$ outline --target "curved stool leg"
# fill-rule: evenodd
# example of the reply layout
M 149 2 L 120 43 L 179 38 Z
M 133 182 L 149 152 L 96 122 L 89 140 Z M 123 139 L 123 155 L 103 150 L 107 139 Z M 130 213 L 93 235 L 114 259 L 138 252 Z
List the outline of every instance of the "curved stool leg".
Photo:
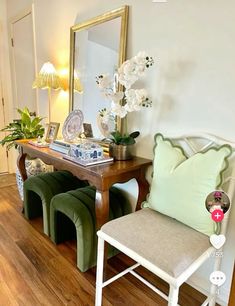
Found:
M 86 186 L 87 184 L 86 182 L 82 181 L 75 177 L 68 171 L 57 171 L 57 172 L 38 174 L 40 175 L 29 177 L 24 183 L 24 214 L 27 219 L 32 219 L 43 215 L 43 229 L 45 234 L 49 236 L 50 234 L 50 203 L 53 196 L 62 192 L 67 192 L 68 190 L 75 189 Z
M 90 268 L 93 263 L 94 238 L 95 235 L 94 230 L 94 223 L 91 215 L 89 211 L 86 207 L 81 201 L 76 200 L 68 194 L 60 194 L 52 198 L 51 202 L 50 223 L 51 240 L 57 244 L 64 241 L 69 239 L 74 238 L 74 234 L 73 230 L 77 229 L 76 230 L 77 244 L 77 265 L 79 269 L 83 272 Z M 69 210 L 65 209 L 70 206 Z
M 55 243 L 59 243 L 69 239 L 73 238 L 74 225 L 76 229 L 77 243 L 77 267 L 83 272 L 96 265 L 97 255 L 96 217 L 95 212 L 95 197 L 96 191 L 94 187 L 89 186 L 57 195 L 52 198 L 50 209 L 50 226 L 51 240 Z M 110 197 L 110 219 L 114 219 L 123 215 L 123 208 L 124 202 L 130 206 L 129 202 L 125 199 L 121 193 L 115 193 L 112 188 L 109 195 Z M 111 246 L 108 247 L 108 257 L 111 257 L 119 252 Z

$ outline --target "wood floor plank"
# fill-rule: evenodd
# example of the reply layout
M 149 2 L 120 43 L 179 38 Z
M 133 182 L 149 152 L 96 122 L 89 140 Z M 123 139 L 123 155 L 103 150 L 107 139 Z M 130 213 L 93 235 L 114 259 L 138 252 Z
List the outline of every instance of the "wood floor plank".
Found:
M 9 287 L 11 292 L 14 297 L 14 298 L 19 305 L 31 306 L 35 304 L 39 304 L 39 302 L 33 293 L 31 289 L 27 284 L 15 267 L 9 259 L 0 255 L 0 268 L 1 266 L 0 274 L 0 278 L 3 283 L 3 280 L 8 287 Z
M 94 294 L 94 289 L 88 281 L 82 277 L 81 273 L 75 273 L 75 267 L 70 267 L 67 262 L 59 253 L 57 257 L 53 256 L 52 257 L 44 256 L 48 252 L 45 252 L 45 248 L 35 242 L 25 239 L 17 242 L 17 244 L 25 255 L 31 262 L 37 270 L 41 278 L 43 278 L 47 284 L 47 286 L 53 290 L 56 295 L 60 298 L 65 305 L 68 303 L 75 303 L 77 302 L 80 306 L 85 301 L 89 302 L 91 306 L 94 302 L 93 298 Z
M 14 306 L 18 306 L 18 304 L 15 300 L 14 295 L 12 293 L 11 289 L 8 287 L 4 281 L 0 281 L 0 293 L 1 305 Z
M 144 284 L 140 281 L 136 280 L 136 278 L 130 274 L 128 274 L 124 277 L 130 282 L 129 287 L 135 286 L 137 285 L 139 291 L 143 293 L 157 305 L 157 304 L 162 305 L 167 305 L 166 301 L 151 290 L 147 288 L 145 284 Z M 135 262 L 124 254 L 120 253 L 116 258 L 110 258 L 109 263 L 112 268 L 112 274 L 115 275 L 118 271 L 118 273 L 135 264 Z M 138 273 L 143 277 L 145 278 L 155 286 L 159 288 L 160 290 L 166 294 L 168 294 L 169 289 L 167 283 L 164 282 L 153 274 L 149 275 L 151 274 L 146 270 L 141 267 L 134 270 Z M 138 297 L 142 299 L 144 298 L 142 297 Z M 108 276 L 111 277 L 112 275 Z
M 13 185 L 14 187 L 16 184 L 16 178 L 15 174 L 0 174 L 0 188 L 8 187 Z
M 21 274 L 22 278 L 26 280 L 34 293 L 41 302 L 34 302 L 30 305 L 81 305 L 94 305 L 95 287 L 86 279 L 83 274 L 78 272 L 75 263 L 68 265 L 68 260 L 65 259 L 50 240 L 43 235 L 36 231 L 24 217 L 11 207 L 8 201 L 0 200 L 0 254 L 4 254 L 6 258 L 9 256 L 17 267 Z M 104 298 L 104 305 L 108 306 L 112 305 Z
M 21 277 L 27 284 L 31 289 L 42 305 L 64 305 L 53 293 L 45 284 L 44 280 L 40 278 L 40 276 L 34 266 L 30 262 L 14 241 L 12 241 L 7 232 L 0 225 L 0 254 L 6 258 L 9 257 L 17 270 L 21 276 Z

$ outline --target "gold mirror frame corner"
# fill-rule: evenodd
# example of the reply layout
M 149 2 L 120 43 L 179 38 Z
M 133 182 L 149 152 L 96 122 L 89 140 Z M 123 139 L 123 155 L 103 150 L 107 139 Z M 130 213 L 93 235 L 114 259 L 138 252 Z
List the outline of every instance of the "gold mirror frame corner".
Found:
M 86 29 L 91 27 L 116 18 L 121 17 L 120 43 L 119 48 L 119 61 L 118 59 L 119 66 L 126 60 L 127 32 L 128 24 L 129 6 L 127 5 L 122 6 L 122 7 L 115 9 L 93 18 L 83 22 L 75 25 L 70 28 L 70 59 L 69 82 L 69 112 L 73 111 L 74 101 L 73 97 L 74 91 L 73 93 L 74 81 L 74 67 L 75 45 L 75 33 L 82 30 L 82 29 Z M 116 120 L 116 126 L 118 130 L 121 130 L 121 120 Z

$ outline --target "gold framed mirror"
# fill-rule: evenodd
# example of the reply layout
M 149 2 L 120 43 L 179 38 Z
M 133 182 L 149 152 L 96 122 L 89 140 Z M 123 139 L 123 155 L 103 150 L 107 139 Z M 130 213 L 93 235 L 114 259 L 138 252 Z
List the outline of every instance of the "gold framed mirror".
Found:
M 69 99 L 69 110 L 70 112 L 76 109 L 82 110 L 84 117 L 84 122 L 92 125 L 93 135 L 96 138 L 103 138 L 105 135 L 100 131 L 102 130 L 97 122 L 97 117 L 100 109 L 109 108 L 109 102 L 101 94 L 96 82 L 96 76 L 105 73 L 114 74 L 117 69 L 126 59 L 126 44 L 128 16 L 128 5 L 123 7 L 113 10 L 84 22 L 75 25 L 70 28 L 70 58 Z M 114 120 L 114 125 L 120 130 L 121 128 L 121 121 Z

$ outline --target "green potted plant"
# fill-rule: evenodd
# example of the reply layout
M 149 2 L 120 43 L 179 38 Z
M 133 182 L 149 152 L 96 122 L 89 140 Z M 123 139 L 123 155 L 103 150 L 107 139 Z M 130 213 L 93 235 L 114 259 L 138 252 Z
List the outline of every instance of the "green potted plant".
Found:
M 10 150 L 14 145 L 15 147 L 15 140 L 24 139 L 28 139 L 40 137 L 43 137 L 44 133 L 44 129 L 42 125 L 41 126 L 41 122 L 43 118 L 38 116 L 31 116 L 29 111 L 26 107 L 22 110 L 18 109 L 17 110 L 20 115 L 20 119 L 18 120 L 14 120 L 1 130 L 3 132 L 8 132 L 6 136 L 0 141 L 0 143 L 2 146 L 6 145 L 7 150 Z
M 111 141 L 109 149 L 109 153 L 111 157 L 113 157 L 117 160 L 127 160 L 132 158 L 132 153 L 133 146 L 136 142 L 135 139 L 140 135 L 139 131 L 136 131 L 129 134 L 124 134 L 122 135 L 119 131 L 115 131 L 111 133 L 111 138 L 110 136 Z
M 0 142 L 2 146 L 6 145 L 7 150 L 9 150 L 13 147 L 18 148 L 14 141 L 21 139 L 30 139 L 34 138 L 43 137 L 44 133 L 44 128 L 41 123 L 43 117 L 31 115 L 29 110 L 25 107 L 23 110 L 19 109 L 17 110 L 20 115 L 20 119 L 13 120 L 13 122 L 9 123 L 6 127 L 1 130 L 3 132 L 7 132 L 7 134 Z M 32 159 L 29 157 L 27 157 L 25 162 L 27 174 L 28 176 L 35 175 L 42 172 L 49 172 L 53 171 L 53 167 L 44 163 L 39 159 Z M 22 200 L 23 200 L 23 180 L 17 167 L 16 170 L 16 180 L 19 192 Z

